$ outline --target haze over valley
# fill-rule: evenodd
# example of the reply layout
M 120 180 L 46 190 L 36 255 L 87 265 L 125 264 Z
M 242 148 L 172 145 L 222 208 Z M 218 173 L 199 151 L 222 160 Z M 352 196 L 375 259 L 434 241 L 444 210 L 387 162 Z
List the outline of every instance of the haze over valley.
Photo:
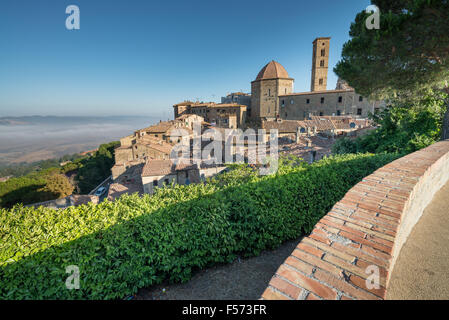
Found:
M 31 162 L 59 157 L 65 155 L 96 149 L 100 144 L 110 142 L 133 133 L 134 130 L 148 126 L 159 121 L 159 117 L 144 116 L 96 117 L 78 117 L 32 116 L 24 117 L 0 117 L 0 164 L 4 165 L 25 162 Z

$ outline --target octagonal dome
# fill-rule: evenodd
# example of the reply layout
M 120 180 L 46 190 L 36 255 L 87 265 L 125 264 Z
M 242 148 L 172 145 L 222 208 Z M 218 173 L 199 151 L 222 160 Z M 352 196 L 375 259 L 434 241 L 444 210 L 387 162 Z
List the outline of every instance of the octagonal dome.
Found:
M 265 79 L 290 78 L 289 75 L 286 70 L 282 65 L 277 62 L 273 60 L 264 67 L 262 69 L 259 73 L 256 79 L 256 81 Z

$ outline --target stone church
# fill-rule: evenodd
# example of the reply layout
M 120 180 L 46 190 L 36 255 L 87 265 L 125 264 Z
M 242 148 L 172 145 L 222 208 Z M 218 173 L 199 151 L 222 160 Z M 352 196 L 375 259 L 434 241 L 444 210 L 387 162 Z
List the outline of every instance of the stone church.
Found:
M 327 84 L 330 41 L 329 37 L 316 38 L 313 44 L 313 54 L 311 78 L 311 92 L 293 93 L 294 81 L 283 66 L 276 61 L 272 61 L 262 68 L 257 77 L 251 84 L 251 108 L 250 119 L 257 121 L 278 119 L 291 120 L 303 120 L 315 116 L 341 116 L 348 115 L 358 118 L 365 118 L 370 114 L 385 108 L 385 103 L 381 101 L 370 101 L 357 93 L 343 81 L 339 79 L 335 90 L 327 90 Z

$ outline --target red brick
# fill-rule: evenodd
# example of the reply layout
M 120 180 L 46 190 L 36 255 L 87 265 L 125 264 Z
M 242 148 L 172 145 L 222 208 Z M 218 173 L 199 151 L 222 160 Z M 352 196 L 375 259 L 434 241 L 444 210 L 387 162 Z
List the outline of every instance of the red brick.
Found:
M 336 249 L 345 252 L 368 262 L 370 262 L 384 267 L 388 267 L 389 265 L 389 260 L 385 260 L 381 258 L 375 257 L 364 252 L 359 249 L 353 248 L 349 246 L 346 246 L 336 242 L 335 242 L 331 245 Z
M 302 250 L 315 256 L 319 258 L 321 258 L 323 254 L 323 251 L 319 249 L 308 245 L 303 243 L 299 243 L 297 247 L 297 248 Z
M 366 268 L 364 264 L 358 264 L 354 265 L 347 262 L 337 257 L 329 255 L 325 255 L 324 259 L 329 262 L 339 267 L 344 270 L 346 274 L 351 273 L 351 274 L 355 274 L 363 278 L 367 278 L 368 276 L 365 272 Z M 382 274 L 380 274 L 380 280 L 382 284 L 385 284 L 385 277 L 382 277 Z
M 321 223 L 317 223 L 315 226 L 315 228 L 322 229 L 323 231 L 335 234 L 338 234 L 340 230 L 336 228 L 331 227 Z
M 293 270 L 287 270 L 287 268 L 282 265 L 278 272 L 279 275 L 285 278 L 291 282 L 296 284 L 301 287 L 313 293 L 322 298 L 327 299 L 336 299 L 337 295 L 336 291 L 329 287 L 324 285 L 313 279 L 303 275 Z
M 361 250 L 367 253 L 372 256 L 376 257 L 380 259 L 389 260 L 391 259 L 391 255 L 378 250 L 368 245 L 362 245 L 361 248 Z
M 374 294 L 377 296 L 381 297 L 379 298 L 385 299 L 386 295 L 386 291 L 385 288 L 379 285 L 379 289 L 374 289 L 376 288 L 370 289 L 369 290 L 367 286 L 366 285 L 366 279 L 364 279 L 355 275 L 351 275 L 350 278 L 350 282 L 356 286 Z
M 392 248 L 394 244 L 392 241 L 386 240 L 373 235 L 368 234 L 366 238 L 367 239 L 384 245 Z
M 308 263 L 316 267 L 327 271 L 338 276 L 340 276 L 342 270 L 333 265 L 314 256 L 306 253 L 300 250 L 295 249 L 292 254 L 303 261 Z
M 269 285 L 280 291 L 285 294 L 294 299 L 297 300 L 300 295 L 302 291 L 302 289 L 293 285 L 282 279 L 277 277 L 273 277 L 269 284 Z
M 382 251 L 386 253 L 391 254 L 392 250 L 392 248 L 379 243 L 368 240 L 343 231 L 339 232 L 342 236 L 347 238 L 353 241 L 360 243 L 361 245 L 365 245 L 370 246 L 378 250 Z
M 321 299 L 312 293 L 309 293 L 306 299 L 307 300 L 319 300 Z
M 275 291 L 271 288 L 268 287 L 265 291 L 262 296 L 263 299 L 268 300 L 293 300 Z
M 302 261 L 292 256 L 291 256 L 287 258 L 284 263 L 296 269 L 305 273 L 306 274 L 312 274 L 313 270 L 313 266 Z
M 327 234 L 323 231 L 319 229 L 315 228 L 312 233 L 309 237 L 316 240 L 324 243 L 328 244 L 332 243 L 331 242 L 330 238 L 329 240 Z
M 315 246 L 319 248 L 325 253 L 329 253 L 333 255 L 337 256 L 349 262 L 351 262 L 355 260 L 355 256 L 352 255 L 347 253 L 346 250 L 340 250 L 335 248 L 335 247 L 327 245 L 323 243 L 308 238 L 304 238 L 303 241 L 304 242 L 312 246 Z
M 326 272 L 317 269 L 313 276 L 322 282 L 326 283 L 340 291 L 352 297 L 357 299 L 370 300 L 379 300 L 380 298 L 366 291 L 357 288 L 347 282 L 343 279 L 337 278 Z

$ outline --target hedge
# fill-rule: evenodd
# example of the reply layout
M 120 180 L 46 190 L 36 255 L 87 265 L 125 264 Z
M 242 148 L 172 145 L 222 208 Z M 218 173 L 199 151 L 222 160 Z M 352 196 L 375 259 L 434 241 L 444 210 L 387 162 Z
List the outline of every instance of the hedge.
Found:
M 188 281 L 194 271 L 214 264 L 232 262 L 238 255 L 249 256 L 258 255 L 262 250 L 275 248 L 287 240 L 296 238 L 311 231 L 316 222 L 355 184 L 378 168 L 398 157 L 394 154 L 373 155 L 368 154 L 338 156 L 324 159 L 311 165 L 303 163 L 293 165 L 283 160 L 276 175 L 260 176 L 250 168 L 237 168 L 205 184 L 197 184 L 160 189 L 152 196 L 125 195 L 113 202 L 107 201 L 97 205 L 92 204 L 56 210 L 41 207 L 37 209 L 20 206 L 0 210 L 0 299 L 117 299 L 136 293 L 138 289 L 166 281 Z M 68 275 L 65 268 L 70 265 L 77 265 L 80 271 L 80 290 L 68 290 L 65 285 Z

